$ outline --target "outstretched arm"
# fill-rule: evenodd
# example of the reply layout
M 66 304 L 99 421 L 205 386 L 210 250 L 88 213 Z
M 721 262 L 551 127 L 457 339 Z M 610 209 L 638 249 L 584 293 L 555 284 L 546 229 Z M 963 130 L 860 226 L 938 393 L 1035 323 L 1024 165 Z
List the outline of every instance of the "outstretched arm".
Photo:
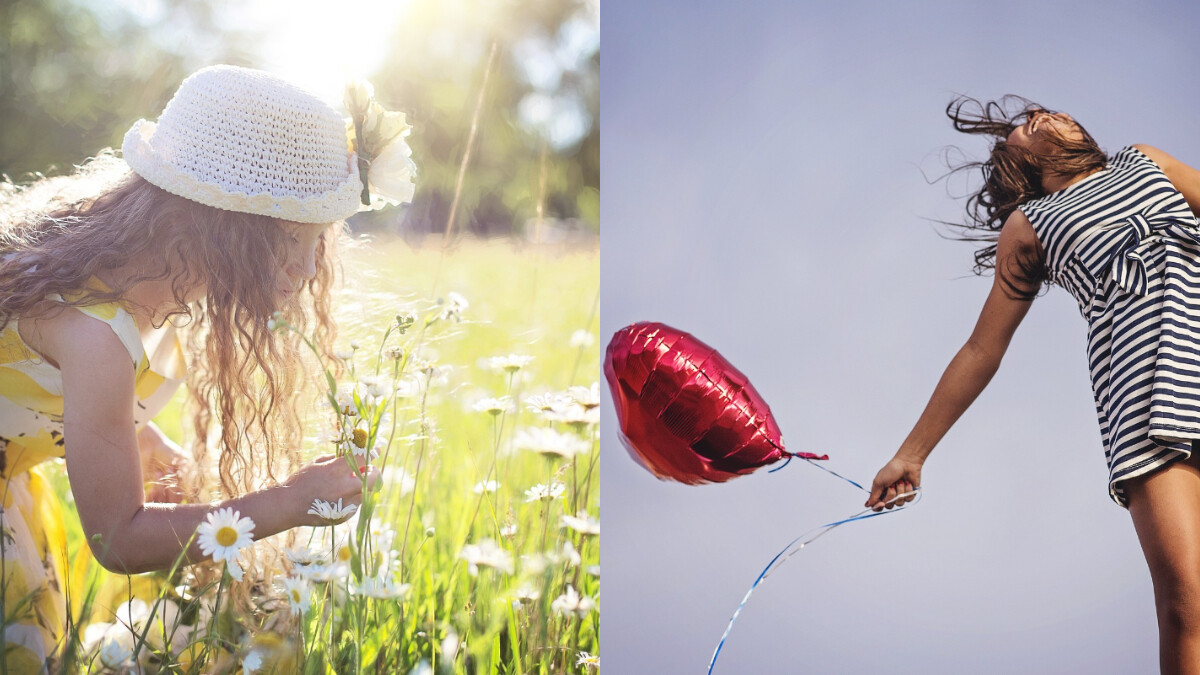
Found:
M 1158 165 L 1174 186 L 1178 190 L 1182 193 L 1193 213 L 1200 214 L 1200 172 L 1159 149 L 1145 145 L 1133 146 L 1145 154 Z
M 1002 228 L 997 246 L 996 271 L 993 285 L 972 334 L 947 367 L 920 418 L 893 458 L 879 472 L 874 480 L 866 506 L 879 510 L 890 500 L 919 486 L 922 467 L 930 452 L 983 390 L 996 372 L 1014 333 L 1027 312 L 1032 301 L 1012 298 L 1010 288 L 1033 293 L 1038 289 L 1015 279 L 1012 274 L 1022 261 L 1037 255 L 1040 246 L 1029 220 L 1019 211 L 1015 211 Z M 912 497 L 891 503 L 887 508 L 909 502 Z
M 85 535 L 98 561 L 110 571 L 133 573 L 169 568 L 186 548 L 186 563 L 204 559 L 197 543 L 184 547 L 209 512 L 220 506 L 230 506 L 255 521 L 254 539 L 260 539 L 296 526 L 322 524 L 306 512 L 313 499 L 360 501 L 362 482 L 343 458 L 324 458 L 306 466 L 281 485 L 216 504 L 179 504 L 145 503 L 137 434 L 133 421 L 134 369 L 126 350 L 108 326 L 77 311 L 69 309 L 51 318 L 38 320 L 34 338 L 43 354 L 62 371 L 67 472 Z

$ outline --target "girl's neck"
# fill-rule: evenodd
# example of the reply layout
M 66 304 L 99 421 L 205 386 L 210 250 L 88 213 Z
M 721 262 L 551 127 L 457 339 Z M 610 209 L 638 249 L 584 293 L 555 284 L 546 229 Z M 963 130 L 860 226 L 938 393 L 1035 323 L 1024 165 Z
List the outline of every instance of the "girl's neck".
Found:
M 174 305 L 170 281 L 142 281 L 129 286 L 122 296 L 126 307 L 143 337 L 153 331 L 155 326 L 162 323 L 162 319 L 165 315 L 165 309 Z M 95 276 L 103 283 L 111 288 L 122 287 L 130 276 L 125 268 L 100 271 Z
M 1070 176 L 1054 175 L 1043 177 L 1042 182 L 1043 188 L 1047 194 L 1051 194 L 1063 190 L 1103 169 L 1096 169 L 1094 170 Z

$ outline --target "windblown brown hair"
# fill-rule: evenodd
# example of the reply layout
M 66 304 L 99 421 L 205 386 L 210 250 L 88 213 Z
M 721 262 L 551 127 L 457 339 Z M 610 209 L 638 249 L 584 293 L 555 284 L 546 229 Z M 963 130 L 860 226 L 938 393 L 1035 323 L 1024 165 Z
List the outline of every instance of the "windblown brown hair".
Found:
M 995 101 L 982 101 L 961 95 L 947 104 L 946 113 L 957 131 L 969 134 L 991 136 L 994 140 L 987 160 L 970 161 L 951 167 L 951 173 L 980 170 L 984 184 L 966 200 L 966 223 L 950 223 L 964 231 L 962 239 L 988 243 L 975 252 L 974 273 L 980 274 L 989 269 L 996 269 L 996 245 L 1000 231 L 1009 216 L 1022 204 L 1047 195 L 1041 181 L 1048 176 L 1077 176 L 1103 168 L 1107 163 L 1108 157 L 1088 132 L 1076 123 L 1082 134 L 1081 140 L 1050 133 L 1047 140 L 1054 147 L 1052 152 L 1038 153 L 1007 143 L 1008 135 L 1036 112 L 1056 112 L 1020 96 L 1006 95 Z M 1037 294 L 1035 288 L 1049 277 L 1043 251 L 1029 251 L 1019 254 L 1014 263 L 999 272 L 1007 294 L 1014 299 L 1030 300 Z
M 192 356 L 186 384 L 192 396 L 194 434 L 191 445 L 197 467 L 205 467 L 211 450 L 219 452 L 216 486 L 203 470 L 188 492 L 189 501 L 234 497 L 277 481 L 298 465 L 301 434 L 300 403 L 303 373 L 298 335 L 268 330 L 268 320 L 277 309 L 300 331 L 314 330 L 317 344 L 331 346 L 335 330 L 329 306 L 334 274 L 333 237 L 318 244 L 316 276 L 284 307 L 276 307 L 277 270 L 289 236 L 275 218 L 216 209 L 166 192 L 126 169 L 111 178 L 118 161 L 108 154 L 81 168 L 76 176 L 45 179 L 23 189 L 6 182 L 0 196 L 0 329 L 12 319 L 48 312 L 45 298 L 52 294 L 70 295 L 75 306 L 122 300 L 131 286 L 144 281 L 170 281 L 175 306 L 166 317 L 180 327 Z M 119 268 L 133 260 L 150 261 L 106 291 L 89 286 L 89 280 L 99 272 Z M 189 305 L 184 298 L 198 282 L 207 288 L 203 299 Z M 90 181 L 104 185 L 98 191 L 78 188 Z

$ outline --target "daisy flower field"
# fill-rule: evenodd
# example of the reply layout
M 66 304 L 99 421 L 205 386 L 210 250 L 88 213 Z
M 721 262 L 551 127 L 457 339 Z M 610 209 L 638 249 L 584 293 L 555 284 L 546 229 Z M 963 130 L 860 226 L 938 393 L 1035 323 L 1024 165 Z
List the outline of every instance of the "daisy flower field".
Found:
M 332 454 L 380 468 L 380 480 L 367 489 L 361 506 L 317 500 L 309 512 L 331 524 L 255 540 L 252 521 L 229 509 L 215 510 L 193 536 L 210 563 L 122 579 L 123 596 L 104 604 L 93 593 L 104 573 L 78 553 L 88 548 L 77 528 L 67 532 L 71 569 L 72 619 L 61 672 L 132 673 L 590 673 L 598 671 L 600 644 L 598 392 L 601 351 L 597 330 L 599 259 L 597 246 L 554 247 L 465 240 L 448 249 L 381 240 L 349 247 L 343 256 L 346 284 L 338 303 L 339 335 L 330 350 L 337 362 L 312 361 L 326 372 L 326 390 L 313 392 L 303 453 L 306 459 Z M 169 435 L 184 441 L 186 414 L 175 404 L 156 421 Z M 70 509 L 64 476 L 53 480 Z M 294 330 L 281 320 L 274 330 Z

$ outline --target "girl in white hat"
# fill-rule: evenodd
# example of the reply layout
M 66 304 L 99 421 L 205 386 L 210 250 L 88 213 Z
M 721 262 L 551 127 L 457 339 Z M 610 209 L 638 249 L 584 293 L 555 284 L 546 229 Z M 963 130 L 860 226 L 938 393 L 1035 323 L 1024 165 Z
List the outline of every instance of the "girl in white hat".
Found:
M 220 65 L 199 71 L 185 80 L 156 123 L 138 121 L 124 138 L 123 155 L 130 171 L 100 192 L 77 198 L 58 188 L 78 184 L 119 159 L 98 158 L 72 178 L 50 180 L 19 191 L 11 186 L 0 205 L 0 432 L 4 604 L 6 661 L 19 672 L 41 670 L 55 658 L 66 621 L 61 587 L 66 544 L 57 503 L 37 465 L 64 455 L 74 498 L 91 551 L 106 569 L 126 573 L 170 568 L 208 513 L 227 505 L 253 520 L 255 540 L 301 525 L 328 524 L 307 513 L 314 499 L 360 501 L 362 480 L 343 459 L 322 458 L 289 475 L 276 473 L 296 468 L 300 436 L 297 408 L 300 375 L 296 333 L 272 332 L 267 323 L 277 310 L 293 325 L 328 341 L 334 332 L 330 317 L 331 249 L 341 220 L 357 212 L 364 186 L 342 117 L 321 100 L 267 73 Z M 195 406 L 196 461 L 218 465 L 220 504 L 194 503 L 203 492 L 181 490 L 178 479 L 191 462 L 149 422 L 184 378 L 184 353 L 189 354 L 188 388 Z M 176 340 L 173 324 L 188 324 L 187 350 Z M 192 562 L 205 558 L 195 542 L 185 554 Z

